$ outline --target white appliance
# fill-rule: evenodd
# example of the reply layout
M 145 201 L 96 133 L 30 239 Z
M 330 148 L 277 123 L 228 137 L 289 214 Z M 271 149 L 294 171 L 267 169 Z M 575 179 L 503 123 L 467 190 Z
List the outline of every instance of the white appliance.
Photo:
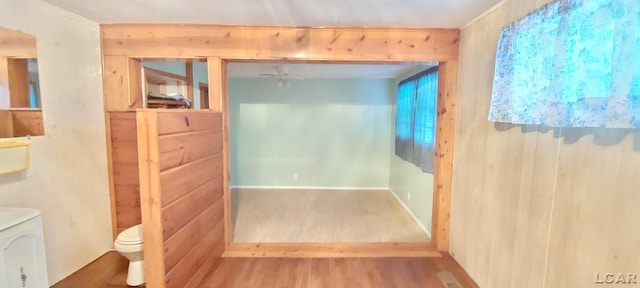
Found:
M 33 209 L 0 207 L 0 288 L 44 288 L 49 287 L 48 283 L 41 216 L 39 211 Z

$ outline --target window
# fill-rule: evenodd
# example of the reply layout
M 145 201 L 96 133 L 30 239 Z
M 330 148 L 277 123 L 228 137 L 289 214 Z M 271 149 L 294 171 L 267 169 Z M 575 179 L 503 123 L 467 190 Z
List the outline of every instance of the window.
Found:
M 490 121 L 558 127 L 591 127 L 640 128 L 640 40 L 640 29 L 638 23 L 640 16 L 640 6 L 636 0 L 556 0 L 542 7 L 503 29 L 498 44 L 493 92 L 489 117 Z
M 396 118 L 395 153 L 402 159 L 410 162 L 418 166 L 425 172 L 432 173 L 435 142 L 436 113 L 438 74 L 438 69 L 435 67 L 400 82 L 398 86 Z

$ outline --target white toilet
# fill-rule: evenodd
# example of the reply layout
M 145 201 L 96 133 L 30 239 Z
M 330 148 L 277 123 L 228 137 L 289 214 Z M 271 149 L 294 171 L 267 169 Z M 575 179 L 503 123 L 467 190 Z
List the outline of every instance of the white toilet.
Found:
M 121 232 L 114 243 L 114 248 L 130 261 L 128 271 L 126 283 L 130 286 L 138 286 L 145 283 L 144 274 L 143 249 L 142 224 L 140 224 L 129 228 Z

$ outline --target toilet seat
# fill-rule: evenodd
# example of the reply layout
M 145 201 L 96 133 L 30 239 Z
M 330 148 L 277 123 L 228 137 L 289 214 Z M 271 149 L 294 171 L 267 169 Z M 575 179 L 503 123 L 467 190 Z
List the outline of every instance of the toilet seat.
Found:
M 138 225 L 128 228 L 120 233 L 117 237 L 116 241 L 118 244 L 125 245 L 138 245 L 143 243 L 142 225 L 138 223 Z

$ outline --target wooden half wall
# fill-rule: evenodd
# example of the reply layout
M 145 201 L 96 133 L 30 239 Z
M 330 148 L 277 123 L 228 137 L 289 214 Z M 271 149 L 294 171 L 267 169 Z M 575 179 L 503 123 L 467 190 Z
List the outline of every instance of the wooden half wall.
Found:
M 108 145 L 110 177 L 110 189 L 111 187 L 113 237 L 115 239 L 120 232 L 130 227 L 141 223 L 139 182 L 138 163 L 138 153 L 136 123 L 136 111 L 130 111 L 128 112 L 107 112 L 108 134 Z
M 222 123 L 222 114 L 218 112 L 179 110 L 156 110 L 146 109 L 137 111 L 138 148 L 139 154 L 141 207 L 145 247 L 144 251 L 147 287 L 162 288 L 197 287 L 212 267 L 217 263 L 225 249 L 223 184 Z

